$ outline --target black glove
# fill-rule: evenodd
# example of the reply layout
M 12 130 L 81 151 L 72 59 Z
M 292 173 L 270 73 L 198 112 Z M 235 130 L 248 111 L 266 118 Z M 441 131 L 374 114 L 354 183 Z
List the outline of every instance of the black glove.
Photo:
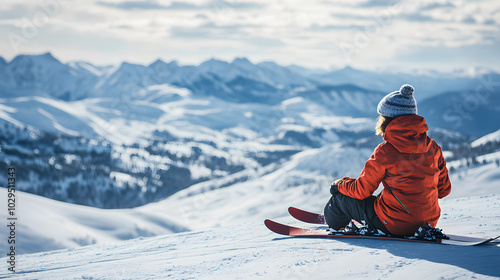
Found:
M 339 179 L 335 181 L 331 184 L 330 192 L 333 196 L 334 194 L 339 192 L 338 188 L 338 184 L 339 186 L 343 181 L 343 179 Z

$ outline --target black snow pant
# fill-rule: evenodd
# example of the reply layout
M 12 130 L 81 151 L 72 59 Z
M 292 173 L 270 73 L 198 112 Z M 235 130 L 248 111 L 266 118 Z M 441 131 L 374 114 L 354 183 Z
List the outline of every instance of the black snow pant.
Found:
M 355 199 L 337 192 L 332 195 L 325 208 L 324 213 L 325 219 L 330 228 L 337 230 L 345 227 L 353 219 L 359 222 L 365 221 L 368 227 L 374 229 L 378 229 L 387 234 L 390 234 L 385 226 L 378 217 L 375 212 L 374 206 L 375 196 L 371 196 L 362 200 Z

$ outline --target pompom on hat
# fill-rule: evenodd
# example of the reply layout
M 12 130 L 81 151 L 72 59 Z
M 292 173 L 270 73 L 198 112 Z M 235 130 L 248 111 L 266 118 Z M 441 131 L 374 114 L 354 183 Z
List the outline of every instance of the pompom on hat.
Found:
M 401 86 L 400 90 L 390 93 L 383 98 L 379 103 L 377 108 L 377 112 L 381 115 L 388 117 L 397 117 L 402 115 L 406 115 L 417 114 L 417 104 L 415 99 L 413 95 L 414 89 L 412 85 L 406 84 Z

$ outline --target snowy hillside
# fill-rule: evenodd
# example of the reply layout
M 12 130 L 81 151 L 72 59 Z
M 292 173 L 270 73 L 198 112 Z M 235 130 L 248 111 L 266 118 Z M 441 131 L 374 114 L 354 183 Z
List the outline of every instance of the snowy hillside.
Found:
M 131 209 L 121 209 L 107 210 L 64 203 L 24 193 L 19 194 L 22 203 L 19 207 L 21 222 L 19 251 L 24 252 L 34 252 L 64 248 L 71 248 L 96 243 L 101 244 L 143 236 L 151 236 L 190 230 L 205 230 L 209 228 L 261 222 L 266 218 L 279 218 L 286 215 L 286 207 L 296 206 L 321 212 L 329 196 L 329 184 L 336 178 L 343 176 L 357 176 L 362 168 L 365 160 L 371 154 L 371 149 L 330 144 L 318 149 L 311 149 L 294 155 L 291 160 L 282 165 L 275 164 L 256 172 L 237 174 L 196 184 L 177 193 L 162 201 Z M 481 195 L 488 197 L 492 194 L 497 194 L 488 213 L 500 216 L 498 185 L 500 168 L 494 161 L 500 160 L 500 152 L 483 156 L 489 163 L 471 167 L 458 168 L 459 162 L 451 161 L 448 166 L 458 169 L 451 174 L 452 194 L 440 202 L 461 201 Z M 476 221 L 472 219 L 467 222 L 461 216 L 457 225 L 447 224 L 446 229 L 461 231 L 465 234 L 476 235 L 475 229 Z M 480 215 L 485 217 L 482 212 L 469 209 L 469 215 Z M 335 164 L 350 158 L 352 164 Z M 442 222 L 449 219 L 448 214 L 443 214 Z M 456 207 L 463 210 L 457 202 Z
M 492 142 L 500 142 L 500 129 L 492 133 L 486 135 L 472 142 L 472 147 L 477 147 L 483 145 L 485 145 Z
M 106 210 L 85 206 L 71 204 L 57 201 L 26 193 L 18 192 L 17 196 L 19 201 L 17 215 L 19 217 L 16 237 L 18 246 L 16 250 L 19 254 L 77 247 L 99 243 L 111 243 L 122 240 L 126 240 L 142 236 L 154 236 L 187 231 L 189 229 L 176 223 L 174 216 L 164 211 L 156 213 L 140 211 L 140 209 L 112 209 Z M 7 251 L 7 242 L 2 242 L 0 246 L 2 253 Z M 0 188 L 0 196 L 7 197 L 7 192 L 6 188 Z M 2 205 L 6 210 L 6 206 L 2 201 Z
M 298 205 L 314 209 L 321 209 L 324 205 L 329 194 L 329 186 L 333 179 L 343 176 L 357 176 L 363 167 L 364 159 L 370 156 L 371 150 L 350 148 L 339 145 L 327 145 L 319 149 L 305 151 L 293 156 L 291 160 L 275 171 L 265 174 L 260 174 L 252 179 L 226 187 L 217 188 L 217 182 L 210 181 L 198 184 L 177 193 L 163 201 L 143 206 L 148 211 L 157 212 L 163 209 L 169 209 L 169 213 L 187 220 L 193 229 L 202 229 L 239 222 L 251 222 L 257 219 L 262 220 L 266 217 L 274 217 L 280 214 L 286 205 Z M 352 164 L 333 166 L 334 162 L 340 162 L 350 156 Z
M 0 270 L 0 277 L 8 279 L 282 279 L 329 279 L 333 277 L 344 279 L 400 279 L 404 278 L 429 279 L 497 279 L 500 275 L 497 265 L 500 258 L 500 245 L 497 243 L 479 247 L 469 247 L 370 240 L 338 240 L 296 239 L 279 236 L 266 229 L 261 220 L 243 223 L 236 221 L 231 225 L 208 230 L 137 239 L 111 244 L 101 244 L 62 250 L 25 255 L 19 258 L 16 274 L 11 274 L 5 269 Z M 487 196 L 444 200 L 441 204 L 444 215 L 437 226 L 455 234 L 495 237 L 500 231 L 500 195 Z M 286 217 L 284 206 L 279 221 L 299 225 L 305 225 Z M 1 258 L 2 263 L 6 263 L 6 258 Z M 321 209 L 310 208 L 317 211 Z
M 281 215 L 284 205 L 294 204 L 317 208 L 323 204 L 328 191 L 329 182 L 339 174 L 347 174 L 354 177 L 363 166 L 359 164 L 333 169 L 327 165 L 323 166 L 317 163 L 339 160 L 347 156 L 364 158 L 369 156 L 369 150 L 343 149 L 338 145 L 330 145 L 320 149 L 307 151 L 295 155 L 292 160 L 281 167 L 274 165 L 257 172 L 247 172 L 212 180 L 194 185 L 162 201 L 131 209 L 100 209 L 55 201 L 25 193 L 18 193 L 22 203 L 19 207 L 19 215 L 22 219 L 20 231 L 20 244 L 18 248 L 21 253 L 76 247 L 96 243 L 105 243 L 142 236 L 150 236 L 196 229 L 202 229 L 239 222 L 248 222 Z M 2 195 L 6 196 L 6 190 L 2 188 Z M 245 182 L 238 183 L 243 175 Z
M 272 218 L 280 214 L 285 206 L 299 206 L 303 208 L 322 210 L 329 196 L 329 186 L 332 181 L 343 176 L 357 177 L 361 171 L 365 162 L 370 156 L 372 149 L 349 147 L 334 144 L 325 146 L 319 149 L 305 151 L 296 155 L 288 162 L 274 172 L 223 188 L 217 189 L 217 184 L 211 181 L 198 184 L 177 193 L 163 201 L 143 206 L 148 211 L 157 212 L 167 209 L 176 216 L 180 216 L 190 224 L 192 229 L 202 229 L 239 222 L 250 222 L 256 219 Z M 494 194 L 499 194 L 500 178 L 500 166 L 495 162 L 500 161 L 500 152 L 480 157 L 486 163 L 473 166 L 459 167 L 460 162 L 453 161 L 448 165 L 456 170 L 449 175 L 452 185 L 452 191 L 447 199 Z M 339 164 L 348 158 L 350 164 Z

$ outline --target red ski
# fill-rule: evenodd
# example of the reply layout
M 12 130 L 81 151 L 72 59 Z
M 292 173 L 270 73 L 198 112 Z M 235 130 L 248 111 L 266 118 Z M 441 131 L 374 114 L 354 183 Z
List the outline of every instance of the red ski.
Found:
M 332 234 L 326 230 L 320 230 L 301 228 L 291 226 L 278 223 L 271 220 L 265 220 L 265 224 L 267 228 L 276 233 L 289 236 L 302 237 L 331 238 L 354 238 L 369 239 L 388 240 L 414 242 L 424 243 L 453 245 L 468 246 L 472 246 L 485 244 L 500 238 L 500 236 L 489 238 L 482 238 L 452 235 L 447 235 L 450 239 L 440 239 L 430 240 L 414 239 L 403 237 L 367 235 L 362 235 L 350 233 L 338 233 Z M 322 215 L 302 210 L 294 207 L 289 207 L 289 213 L 295 218 L 302 221 L 315 224 L 325 224 L 324 216 Z
M 435 244 L 457 245 L 462 246 L 475 246 L 485 244 L 497 239 L 499 236 L 492 238 L 479 238 L 448 235 L 449 239 L 438 239 L 431 241 L 425 240 L 386 236 L 378 236 L 350 234 L 331 234 L 325 230 L 320 230 L 301 228 L 285 225 L 268 219 L 264 222 L 267 228 L 276 233 L 288 236 L 316 238 L 351 238 L 366 239 L 387 240 L 400 241 L 424 243 Z

